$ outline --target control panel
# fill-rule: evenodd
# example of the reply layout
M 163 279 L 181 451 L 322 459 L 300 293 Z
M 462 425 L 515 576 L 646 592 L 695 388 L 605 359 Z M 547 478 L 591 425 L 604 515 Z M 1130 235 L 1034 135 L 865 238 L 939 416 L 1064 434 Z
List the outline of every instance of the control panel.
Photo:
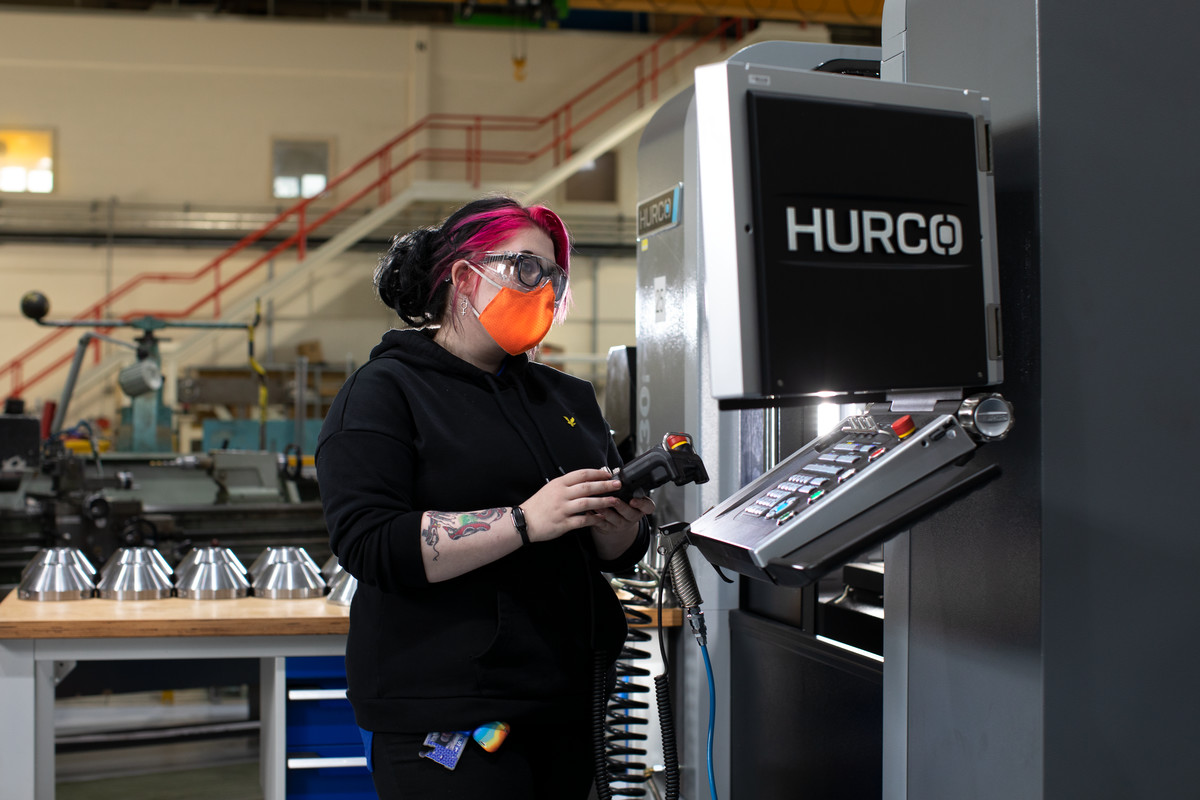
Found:
M 944 401 L 926 413 L 892 411 L 887 404 L 844 419 L 835 430 L 813 441 L 692 523 L 689 539 L 712 564 L 784 585 L 806 585 L 898 532 L 902 526 L 999 472 L 993 465 L 971 463 L 979 443 L 1004 438 L 1012 424 L 1011 406 L 997 394 L 977 395 L 946 409 Z

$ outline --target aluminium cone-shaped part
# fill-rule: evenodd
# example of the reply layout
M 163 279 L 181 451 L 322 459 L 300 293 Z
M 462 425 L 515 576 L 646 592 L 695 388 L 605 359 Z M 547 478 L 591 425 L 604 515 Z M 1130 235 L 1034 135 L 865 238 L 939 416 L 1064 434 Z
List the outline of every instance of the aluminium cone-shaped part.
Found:
M 343 569 L 333 579 L 330 583 L 330 589 L 327 602 L 334 605 L 343 606 L 349 606 L 357 587 L 357 579 Z
M 176 593 L 178 597 L 196 599 L 226 599 L 248 596 L 250 588 L 244 568 L 228 548 L 211 547 L 194 549 L 189 555 L 195 554 L 189 565 L 182 562 L 176 572 Z
M 319 597 L 325 595 L 326 583 L 314 566 L 303 560 L 279 561 L 266 565 L 254 579 L 253 589 L 255 596 L 273 599 L 289 599 Z
M 92 576 L 94 568 L 89 572 L 82 564 L 92 565 L 74 548 L 49 548 L 40 552 L 24 571 L 18 589 L 18 598 L 23 600 L 42 601 L 67 601 L 91 598 L 95 587 Z
M 218 546 L 209 546 L 205 547 L 195 547 L 186 554 L 175 570 L 176 576 L 188 571 L 197 561 L 223 561 L 229 563 L 244 576 L 247 574 L 247 569 L 236 556 L 230 548 Z
M 282 562 L 300 562 L 305 564 L 314 574 L 321 575 L 321 570 L 304 548 L 293 546 L 272 546 L 264 549 L 250 566 L 249 573 L 253 583 L 253 578 L 271 564 Z
M 153 560 L 148 557 L 145 561 L 133 560 L 122 563 L 114 563 L 103 576 L 97 586 L 97 596 L 103 599 L 122 601 L 160 599 L 170 597 L 173 587 L 170 579 Z
M 321 575 L 331 587 L 335 577 L 339 574 L 344 571 L 336 555 L 331 555 L 321 567 Z
M 153 565 L 158 571 L 169 579 L 175 573 L 166 560 L 156 548 L 145 546 L 139 547 L 127 547 L 116 550 L 100 569 L 98 585 L 108 573 L 120 565 L 129 564 L 139 564 L 143 563 Z
M 94 582 L 97 574 L 96 568 L 79 548 L 70 547 L 41 548 L 34 557 L 24 567 L 21 574 L 22 578 L 36 565 L 48 563 L 55 563 L 68 560 L 78 565 Z

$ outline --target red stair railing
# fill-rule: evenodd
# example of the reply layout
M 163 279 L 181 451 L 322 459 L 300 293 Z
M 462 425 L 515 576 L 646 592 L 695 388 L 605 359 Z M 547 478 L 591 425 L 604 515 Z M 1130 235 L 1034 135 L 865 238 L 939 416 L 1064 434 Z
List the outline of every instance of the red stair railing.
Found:
M 481 184 L 483 164 L 524 165 L 550 155 L 556 166 L 571 155 L 573 136 L 634 95 L 639 109 L 645 106 L 647 91 L 651 102 L 657 101 L 659 77 L 707 43 L 719 38 L 736 40 L 742 36 L 741 20 L 725 20 L 661 63 L 659 57 L 662 47 L 694 27 L 701 17 L 686 20 L 641 53 L 627 60 L 547 115 L 540 117 L 431 113 L 329 181 L 322 193 L 299 202 L 242 239 L 204 266 L 191 273 L 150 272 L 138 274 L 72 318 L 77 320 L 102 319 L 113 304 L 146 284 L 195 283 L 211 277 L 213 287 L 184 308 L 168 311 L 124 313 L 120 318 L 125 321 L 148 314 L 165 319 L 186 319 L 211 303 L 213 318 L 220 318 L 222 295 L 280 254 L 295 247 L 297 261 L 305 260 L 309 236 L 374 192 L 378 194 L 378 204 L 383 205 L 392 197 L 392 179 L 417 162 L 463 162 L 467 181 L 476 188 Z M 56 328 L 0 368 L 0 379 L 11 379 L 10 396 L 18 397 L 65 366 L 73 356 L 73 349 L 41 366 L 31 376 L 24 376 L 30 361 L 68 334 L 69 328 Z M 484 134 L 538 134 L 550 128 L 550 141 L 534 150 L 485 149 Z M 424 147 L 397 159 L 396 149 L 424 132 L 460 132 L 465 144 L 458 148 Z M 227 262 L 273 233 L 284 238 L 230 276 L 222 271 Z M 365 175 L 374 164 L 377 176 L 322 213 L 312 206 L 356 178 Z M 602 102 L 596 95 L 633 71 L 633 81 Z M 590 101 L 597 104 L 577 119 L 576 114 Z M 100 361 L 100 341 L 96 339 L 94 359 Z

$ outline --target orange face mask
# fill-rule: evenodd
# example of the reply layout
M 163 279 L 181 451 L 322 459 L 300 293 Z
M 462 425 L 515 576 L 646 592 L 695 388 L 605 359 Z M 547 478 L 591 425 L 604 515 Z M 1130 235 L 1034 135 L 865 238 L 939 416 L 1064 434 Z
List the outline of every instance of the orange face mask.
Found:
M 530 292 L 522 292 L 509 288 L 502 288 L 481 312 L 474 311 L 484 328 L 498 345 L 510 355 L 518 355 L 538 345 L 548 333 L 554 318 L 555 308 L 555 293 L 552 285 L 547 283 Z

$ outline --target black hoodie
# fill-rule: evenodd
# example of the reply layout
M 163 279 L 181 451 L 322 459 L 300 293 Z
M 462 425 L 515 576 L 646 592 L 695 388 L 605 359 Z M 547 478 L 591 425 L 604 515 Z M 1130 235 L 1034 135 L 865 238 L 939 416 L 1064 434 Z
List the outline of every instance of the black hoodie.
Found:
M 621 465 L 591 384 L 520 356 L 508 358 L 495 376 L 459 359 L 434 342 L 430 331 L 390 331 L 339 392 L 324 423 L 316 453 L 317 473 L 333 553 L 359 583 L 351 607 L 346 663 L 350 698 L 359 726 L 370 731 L 413 733 L 470 729 L 491 720 L 513 722 L 566 705 L 577 708 L 589 695 L 593 650 L 615 659 L 625 638 L 624 614 L 602 574 L 636 565 L 649 543 L 645 524 L 632 547 L 616 561 L 599 560 L 587 529 L 520 549 L 488 565 L 448 581 L 430 584 L 424 575 L 419 524 L 424 511 L 472 511 L 521 504 L 557 475 L 583 468 Z

